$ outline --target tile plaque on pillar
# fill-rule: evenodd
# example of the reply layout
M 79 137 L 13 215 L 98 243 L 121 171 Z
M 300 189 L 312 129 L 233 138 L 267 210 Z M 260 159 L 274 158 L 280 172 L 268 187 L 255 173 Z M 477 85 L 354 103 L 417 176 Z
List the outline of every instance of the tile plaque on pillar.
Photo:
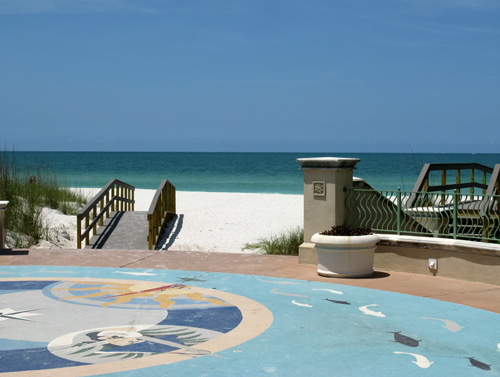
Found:
M 319 196 L 324 197 L 326 194 L 326 182 L 324 181 L 313 181 L 313 196 Z

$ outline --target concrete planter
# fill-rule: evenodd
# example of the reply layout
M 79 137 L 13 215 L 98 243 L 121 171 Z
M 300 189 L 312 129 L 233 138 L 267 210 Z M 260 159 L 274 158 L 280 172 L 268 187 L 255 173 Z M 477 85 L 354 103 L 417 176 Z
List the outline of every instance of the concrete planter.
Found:
M 380 241 L 379 237 L 375 235 L 351 236 L 338 236 L 322 235 L 317 233 L 312 236 L 311 240 L 315 245 L 318 262 L 318 274 L 322 276 L 333 277 L 366 277 L 372 275 L 373 271 L 374 255 L 376 247 L 376 243 Z

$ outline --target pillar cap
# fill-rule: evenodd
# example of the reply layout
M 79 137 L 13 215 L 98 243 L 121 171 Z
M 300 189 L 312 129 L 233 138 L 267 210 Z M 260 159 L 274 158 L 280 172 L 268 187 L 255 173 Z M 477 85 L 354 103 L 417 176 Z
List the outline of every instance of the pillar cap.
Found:
M 8 206 L 9 201 L 0 201 L 0 210 L 6 210 L 7 204 Z
M 317 158 L 300 158 L 296 161 L 301 165 L 302 169 L 354 169 L 356 164 L 361 160 L 358 158 L 349 158 L 327 157 L 321 157 Z

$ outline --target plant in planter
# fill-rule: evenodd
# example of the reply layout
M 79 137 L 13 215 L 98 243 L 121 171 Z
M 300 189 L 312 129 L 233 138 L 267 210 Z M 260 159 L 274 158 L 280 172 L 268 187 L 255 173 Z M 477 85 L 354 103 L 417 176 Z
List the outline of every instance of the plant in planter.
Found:
M 371 232 L 370 228 L 361 228 L 345 226 L 334 226 L 329 230 L 314 234 L 310 240 L 315 243 L 318 261 L 318 274 L 323 276 L 332 277 L 364 277 L 372 275 L 373 271 L 374 254 L 379 237 Z

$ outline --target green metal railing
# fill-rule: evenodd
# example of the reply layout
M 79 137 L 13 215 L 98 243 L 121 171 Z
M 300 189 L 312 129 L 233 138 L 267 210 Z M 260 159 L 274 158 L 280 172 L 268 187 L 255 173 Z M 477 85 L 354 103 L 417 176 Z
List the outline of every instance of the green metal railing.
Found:
M 500 196 L 483 194 L 477 195 L 466 195 L 458 191 L 452 192 L 408 192 L 399 190 L 393 191 L 382 191 L 362 189 L 346 189 L 346 225 L 368 227 L 377 233 L 439 237 L 468 240 L 500 243 Z

